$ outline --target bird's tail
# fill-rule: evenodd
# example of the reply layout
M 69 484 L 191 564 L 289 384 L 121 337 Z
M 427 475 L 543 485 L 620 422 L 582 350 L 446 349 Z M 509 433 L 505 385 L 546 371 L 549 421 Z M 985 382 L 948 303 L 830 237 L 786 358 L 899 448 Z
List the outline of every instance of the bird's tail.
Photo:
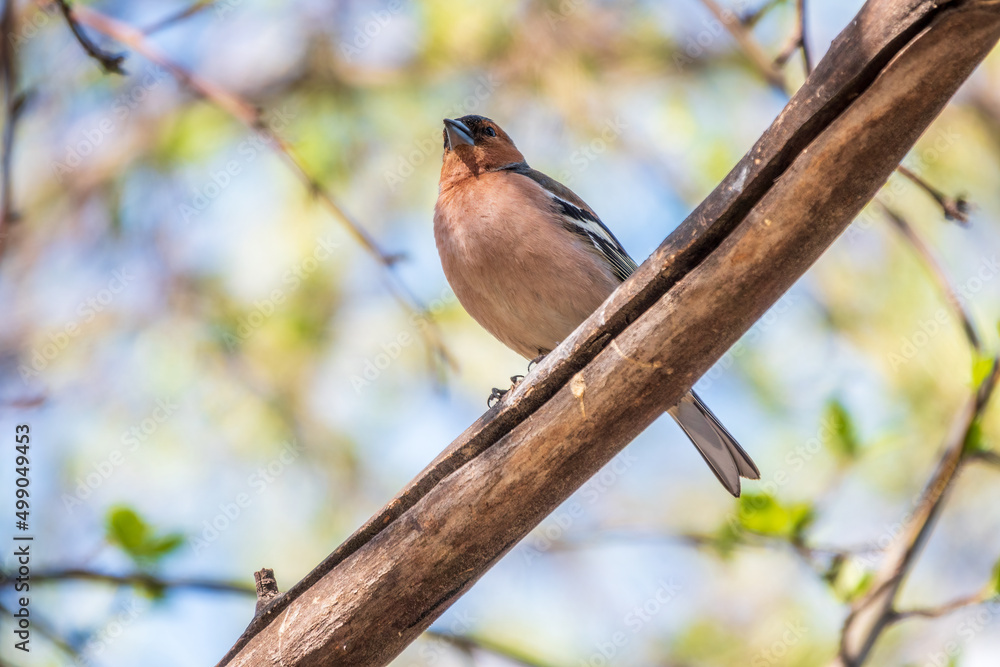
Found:
M 740 496 L 740 477 L 751 479 L 760 479 L 760 472 L 750 457 L 697 395 L 694 391 L 689 391 L 678 404 L 667 410 L 692 441 L 706 462 L 726 489 L 734 496 Z

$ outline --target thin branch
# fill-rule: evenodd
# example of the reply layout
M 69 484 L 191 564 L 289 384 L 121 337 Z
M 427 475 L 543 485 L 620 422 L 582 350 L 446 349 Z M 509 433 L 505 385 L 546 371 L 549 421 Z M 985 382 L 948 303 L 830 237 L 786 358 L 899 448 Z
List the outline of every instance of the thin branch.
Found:
M 19 98 L 17 92 L 17 60 L 13 49 L 16 20 L 13 0 L 5 0 L 0 21 L 0 74 L 3 80 L 3 90 L 5 106 L 5 114 L 0 157 L 0 255 L 6 245 L 6 240 L 9 234 L 9 227 L 15 220 L 12 198 L 12 188 L 11 173 L 14 131 L 23 98 Z
M 785 0 L 768 0 L 755 10 L 748 11 L 740 17 L 740 23 L 748 28 L 752 28 L 772 9 L 781 4 Z
M 471 656 L 478 652 L 482 652 L 497 656 L 526 667 L 551 667 L 548 663 L 541 662 L 533 659 L 516 650 L 485 638 L 442 632 L 431 629 L 424 633 L 425 637 L 441 641 L 453 646 Z
M 53 629 L 49 624 L 38 617 L 37 613 L 31 615 L 31 627 L 47 639 L 60 650 L 75 661 L 79 660 L 81 656 L 80 651 Z M 11 619 L 16 619 L 11 611 L 0 603 L 0 615 L 10 616 Z M 5 637 L 4 642 L 11 641 L 10 637 Z
M 925 191 L 939 204 L 947 220 L 955 221 L 962 225 L 968 225 L 969 202 L 963 197 L 950 197 L 928 183 L 921 177 L 901 164 L 896 170 Z
M 970 459 L 974 460 L 978 460 L 994 466 L 1000 467 L 1000 453 L 989 451 L 981 451 L 975 452 L 970 455 Z
M 811 74 L 813 68 L 808 45 L 806 27 L 806 17 L 805 0 L 796 0 L 796 25 L 789 37 L 785 47 L 774 60 L 776 66 L 783 67 L 791 56 L 798 50 L 802 51 L 805 76 Z
M 125 59 L 125 54 L 117 54 L 106 51 L 97 46 L 82 30 L 74 16 L 75 10 L 71 8 L 66 0 L 55 0 L 74 36 L 89 56 L 95 60 L 101 65 L 105 72 L 126 75 L 126 71 L 121 67 Z
M 192 589 L 213 592 L 231 593 L 251 595 L 255 594 L 255 587 L 247 584 L 194 578 L 167 579 L 141 572 L 122 574 L 107 573 L 78 568 L 66 568 L 38 572 L 31 575 L 33 584 L 51 583 L 66 581 L 88 581 L 153 590 L 180 589 Z M 15 579 L 8 574 L 0 585 L 12 585 Z
M 923 241 L 913 227 L 900 215 L 881 202 L 877 200 L 873 203 L 894 226 L 913 249 L 922 261 L 941 291 L 943 296 L 962 324 L 963 331 L 972 349 L 980 356 L 983 352 L 983 345 L 973 323 L 970 315 L 966 310 L 951 282 L 929 248 Z
M 787 92 L 787 83 L 781 70 L 775 66 L 773 61 L 750 33 L 749 29 L 730 12 L 722 9 L 715 0 L 701 0 L 704 5 L 727 30 L 749 58 L 757 70 L 772 87 L 781 92 Z
M 894 623 L 914 617 L 929 618 L 937 618 L 967 607 L 984 603 L 997 597 L 988 591 L 983 591 L 951 601 L 935 607 L 917 608 L 895 612 L 890 619 L 890 623 Z
M 317 179 L 310 174 L 304 163 L 286 141 L 265 124 L 260 109 L 242 97 L 204 79 L 173 61 L 151 43 L 143 32 L 131 26 L 85 6 L 79 6 L 71 10 L 72 17 L 81 23 L 129 47 L 170 72 L 181 83 L 197 95 L 216 105 L 267 140 L 312 195 L 316 196 L 384 270 L 390 292 L 400 305 L 411 315 L 423 317 L 430 325 L 419 329 L 431 348 L 449 367 L 456 367 L 455 362 L 443 342 L 438 328 L 419 299 L 395 270 L 395 265 L 401 258 L 401 254 L 385 252 L 370 234 L 346 213 Z
M 992 370 L 962 411 L 935 469 L 925 486 L 918 503 L 904 528 L 886 552 L 886 557 L 869 591 L 855 602 L 844 624 L 839 653 L 832 664 L 838 667 L 857 667 L 863 663 L 880 635 L 892 623 L 897 613 L 893 606 L 899 590 L 924 544 L 928 539 L 950 489 L 961 467 L 966 441 L 992 395 L 1000 375 L 1000 359 L 994 359 Z
M 214 5 L 217 0 L 197 0 L 190 5 L 159 20 L 143 29 L 144 34 L 150 35 L 173 26 L 179 22 L 197 14 Z
M 798 25 L 798 29 L 800 37 L 799 42 L 803 57 L 803 62 L 806 76 L 810 75 L 813 70 L 813 63 L 811 58 L 807 27 L 806 25 L 807 21 L 806 7 L 805 0 L 796 0 L 796 9 Z

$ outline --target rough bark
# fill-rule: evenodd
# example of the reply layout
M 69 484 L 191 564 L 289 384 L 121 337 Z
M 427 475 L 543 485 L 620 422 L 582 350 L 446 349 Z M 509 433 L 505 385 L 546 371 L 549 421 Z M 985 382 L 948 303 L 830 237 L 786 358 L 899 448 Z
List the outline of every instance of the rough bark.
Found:
M 617 292 L 495 408 L 472 425 L 381 511 L 296 586 L 269 603 L 219 665 L 386 665 L 529 531 L 672 404 L 794 283 L 850 223 L 1000 36 L 1000 1 L 989 0 L 947 2 L 872 0 L 860 11 L 777 119 L 727 177 Z

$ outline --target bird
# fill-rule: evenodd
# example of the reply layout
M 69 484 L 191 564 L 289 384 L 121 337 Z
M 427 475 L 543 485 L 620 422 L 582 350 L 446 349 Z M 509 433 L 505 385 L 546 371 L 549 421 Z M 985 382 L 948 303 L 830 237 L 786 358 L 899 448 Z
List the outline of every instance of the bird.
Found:
M 502 343 L 527 359 L 537 361 L 557 346 L 637 269 L 637 265 L 592 208 L 566 186 L 529 166 L 509 135 L 495 121 L 477 114 L 444 120 L 444 151 L 433 224 L 435 241 L 446 278 L 459 301 L 472 318 Z M 759 479 L 761 474 L 751 458 L 693 390 L 667 411 L 680 426 L 727 491 L 737 498 L 740 494 L 740 478 Z

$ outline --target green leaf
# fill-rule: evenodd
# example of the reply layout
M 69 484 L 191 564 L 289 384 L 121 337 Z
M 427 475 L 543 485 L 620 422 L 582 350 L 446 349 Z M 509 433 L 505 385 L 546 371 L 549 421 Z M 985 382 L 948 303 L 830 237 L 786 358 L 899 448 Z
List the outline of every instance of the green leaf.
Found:
M 795 540 L 801 540 L 805 531 L 814 520 L 814 512 L 810 503 L 798 503 L 783 505 L 769 494 L 751 494 L 744 494 L 740 499 L 739 520 L 742 527 L 751 532 L 763 535 Z
M 991 594 L 1000 595 L 1000 560 L 998 560 L 993 569 L 990 584 L 990 588 Z
M 826 443 L 836 455 L 845 460 L 853 460 L 858 456 L 860 449 L 860 444 L 853 421 L 846 407 L 837 399 L 831 399 L 827 404 L 823 423 L 830 426 L 831 434 Z
M 840 563 L 835 569 L 831 569 L 828 580 L 835 594 L 844 602 L 851 602 L 859 598 L 869 590 L 874 579 L 874 573 L 870 570 L 866 569 L 854 560 L 849 559 Z
M 150 527 L 132 509 L 125 507 L 117 507 L 110 509 L 108 517 L 108 540 L 122 547 L 125 551 L 131 555 L 138 553 L 149 537 Z
M 970 455 L 987 450 L 988 447 L 983 437 L 981 419 L 977 416 L 971 424 L 967 433 L 963 446 L 963 455 Z
M 993 357 L 976 354 L 973 355 L 972 375 L 972 387 L 979 387 L 982 383 L 990 374 L 994 361 Z
M 741 543 L 741 526 L 733 522 L 727 521 L 720 528 L 716 533 L 711 544 L 721 559 L 726 560 L 734 553 L 736 546 Z
M 152 527 L 130 507 L 116 506 L 109 510 L 107 518 L 107 541 L 117 545 L 138 564 L 143 566 L 152 565 L 182 545 L 184 536 L 176 533 L 156 536 Z

